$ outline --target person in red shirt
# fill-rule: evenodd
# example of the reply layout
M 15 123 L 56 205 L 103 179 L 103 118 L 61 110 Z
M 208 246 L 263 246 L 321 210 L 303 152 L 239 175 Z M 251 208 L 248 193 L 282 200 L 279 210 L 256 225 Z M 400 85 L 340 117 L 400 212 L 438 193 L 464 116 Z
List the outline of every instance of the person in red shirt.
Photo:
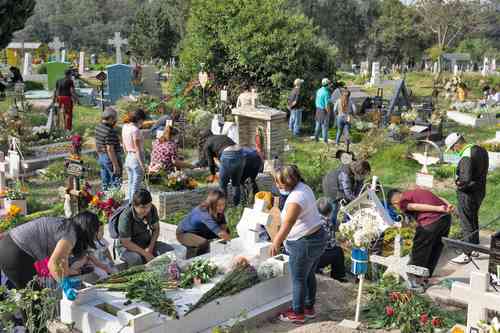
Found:
M 429 269 L 430 277 L 433 273 L 438 262 L 443 248 L 442 237 L 447 237 L 449 233 L 451 224 L 451 214 L 454 210 L 454 206 L 444 199 L 437 196 L 425 189 L 416 189 L 403 192 L 396 189 L 388 192 L 388 201 L 395 207 L 400 209 L 403 213 L 412 215 L 416 219 L 417 225 L 413 243 L 409 265 L 424 267 Z

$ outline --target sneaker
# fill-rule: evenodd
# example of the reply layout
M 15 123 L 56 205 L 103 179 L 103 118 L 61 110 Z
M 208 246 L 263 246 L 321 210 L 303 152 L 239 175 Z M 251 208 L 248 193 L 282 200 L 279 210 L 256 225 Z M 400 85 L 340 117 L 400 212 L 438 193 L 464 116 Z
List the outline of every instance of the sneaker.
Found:
M 304 311 L 304 315 L 306 319 L 315 319 L 316 317 L 316 313 L 314 309 L 314 307 L 310 308 L 305 308 Z
M 304 314 L 296 314 L 293 310 L 289 309 L 289 310 L 281 314 L 280 313 L 279 319 L 280 321 L 287 322 L 291 322 L 295 324 L 304 324 L 305 322 L 305 318 Z
M 476 258 L 478 258 L 480 255 L 480 253 L 476 251 L 472 251 L 470 256 Z
M 452 263 L 457 264 L 463 265 L 466 264 L 470 263 L 471 259 L 467 255 L 462 253 L 462 254 L 457 257 L 450 260 Z

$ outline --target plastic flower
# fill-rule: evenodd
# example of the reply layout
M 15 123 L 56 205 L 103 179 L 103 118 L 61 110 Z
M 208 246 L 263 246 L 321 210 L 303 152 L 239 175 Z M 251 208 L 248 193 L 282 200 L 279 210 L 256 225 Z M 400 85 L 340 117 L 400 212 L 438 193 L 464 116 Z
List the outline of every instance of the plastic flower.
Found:
M 421 325 L 426 325 L 428 323 L 429 319 L 429 318 L 428 314 L 424 314 L 426 313 L 420 315 L 420 321 Z
M 389 295 L 389 300 L 390 298 L 391 302 L 395 302 L 399 300 L 401 296 L 402 295 L 398 292 L 391 292 Z
M 385 311 L 386 311 L 386 315 L 389 317 L 390 317 L 394 316 L 395 312 L 393 308 L 393 307 L 390 306 L 386 306 Z
M 10 217 L 14 217 L 21 213 L 21 208 L 15 205 L 10 205 L 9 210 L 7 213 L 8 216 Z
M 432 326 L 436 328 L 437 328 L 441 327 L 443 323 L 442 319 L 438 317 L 434 317 L 431 322 Z
M 91 201 L 90 203 L 91 205 L 96 207 L 99 206 L 100 200 L 98 196 L 93 196 Z

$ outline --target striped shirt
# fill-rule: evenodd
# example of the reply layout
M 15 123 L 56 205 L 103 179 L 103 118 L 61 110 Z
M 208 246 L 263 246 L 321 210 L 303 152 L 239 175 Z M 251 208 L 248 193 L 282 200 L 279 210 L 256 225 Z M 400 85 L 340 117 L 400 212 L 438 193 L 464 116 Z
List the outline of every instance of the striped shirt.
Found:
M 105 146 L 109 145 L 115 147 L 115 153 L 121 153 L 121 147 L 118 134 L 115 128 L 105 123 L 101 123 L 96 126 L 95 133 L 95 139 L 96 143 L 97 151 L 103 153 L 107 151 Z

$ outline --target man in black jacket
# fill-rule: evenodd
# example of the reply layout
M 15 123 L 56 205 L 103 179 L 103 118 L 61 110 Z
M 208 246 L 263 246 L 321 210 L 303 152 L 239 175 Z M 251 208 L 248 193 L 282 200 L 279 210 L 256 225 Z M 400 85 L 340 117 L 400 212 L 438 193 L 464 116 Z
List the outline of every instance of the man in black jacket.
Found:
M 457 167 L 456 178 L 457 196 L 458 202 L 457 209 L 464 235 L 464 241 L 474 244 L 479 244 L 479 228 L 478 213 L 481 205 L 486 193 L 486 184 L 489 165 L 489 159 L 487 151 L 483 148 L 477 145 L 471 144 L 467 144 L 462 135 L 457 133 L 452 133 L 446 138 L 445 142 L 447 149 L 455 152 L 460 155 L 460 160 Z M 462 254 L 451 261 L 457 264 L 466 264 L 470 262 L 470 257 L 466 254 Z M 472 255 L 476 256 L 478 254 L 473 252 Z

